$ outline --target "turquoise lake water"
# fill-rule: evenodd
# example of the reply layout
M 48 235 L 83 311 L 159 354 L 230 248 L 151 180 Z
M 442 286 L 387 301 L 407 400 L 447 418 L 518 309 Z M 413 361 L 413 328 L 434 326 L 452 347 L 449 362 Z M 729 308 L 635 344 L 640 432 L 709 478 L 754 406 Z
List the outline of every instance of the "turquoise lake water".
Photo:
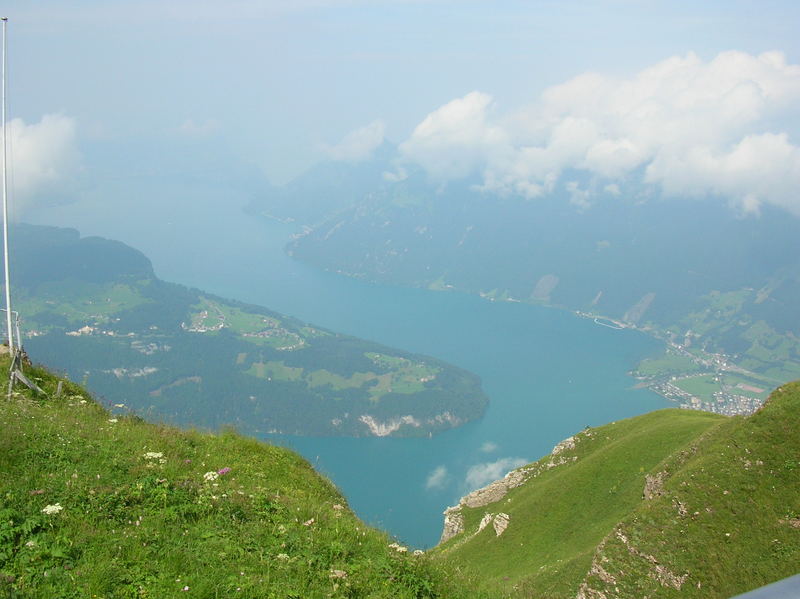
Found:
M 422 549 L 436 544 L 441 533 L 442 511 L 471 489 L 503 476 L 509 469 L 547 454 L 558 441 L 583 429 L 670 405 L 648 390 L 633 390 L 634 380 L 625 374 L 642 358 L 658 351 L 658 342 L 635 331 L 609 329 L 561 310 L 511 303 L 492 302 L 463 294 L 377 285 L 321 271 L 291 259 L 282 251 L 294 227 L 247 217 L 239 208 L 244 198 L 227 197 L 228 206 L 210 216 L 220 198 L 210 191 L 177 189 L 172 196 L 160 185 L 157 193 L 136 195 L 118 188 L 114 206 L 88 196 L 81 205 L 53 208 L 38 223 L 76 227 L 83 233 L 119 239 L 145 252 L 161 278 L 270 308 L 334 330 L 445 360 L 479 374 L 491 402 L 483 419 L 429 439 L 377 439 L 275 437 L 271 440 L 295 448 L 338 485 L 355 511 L 366 521 L 383 527 L 403 542 Z M 157 200 L 166 197 L 178 198 L 171 202 Z

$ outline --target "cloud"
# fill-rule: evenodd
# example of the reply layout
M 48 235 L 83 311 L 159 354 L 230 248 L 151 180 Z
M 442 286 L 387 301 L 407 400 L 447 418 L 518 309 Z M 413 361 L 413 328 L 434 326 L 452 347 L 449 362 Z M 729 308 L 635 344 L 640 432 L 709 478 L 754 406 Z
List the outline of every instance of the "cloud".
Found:
M 78 165 L 79 157 L 76 140 L 76 124 L 74 119 L 58 114 L 45 115 L 38 123 L 28 125 L 22 119 L 14 119 L 8 122 L 9 177 L 11 189 L 17 197 L 24 201 L 36 194 L 52 190 L 65 179 L 70 177 Z
M 505 133 L 501 128 L 488 125 L 488 113 L 492 100 L 491 96 L 478 92 L 472 92 L 461 98 L 453 100 L 428 115 L 414 130 L 411 137 L 400 146 L 400 152 L 403 157 L 419 164 L 436 177 L 443 178 L 455 178 L 464 177 L 477 168 L 485 159 L 486 155 L 498 151 L 505 143 Z
M 425 488 L 429 490 L 436 489 L 442 489 L 446 484 L 449 478 L 448 470 L 445 465 L 439 465 L 427 476 Z
M 384 141 L 385 123 L 380 120 L 375 120 L 367 125 L 349 133 L 336 145 L 323 147 L 324 151 L 334 160 L 356 162 L 368 159 L 372 154 Z
M 482 444 L 479 451 L 486 453 L 491 453 L 497 450 L 498 446 L 495 442 L 487 441 Z
M 615 196 L 627 179 L 659 187 L 665 195 L 723 195 L 743 211 L 755 211 L 763 203 L 774 204 L 800 215 L 800 194 L 794 193 L 800 184 L 800 156 L 789 132 L 778 125 L 797 120 L 800 103 L 800 66 L 788 64 L 780 51 L 756 55 L 730 50 L 706 62 L 691 53 L 666 59 L 624 80 L 596 73 L 583 74 L 545 90 L 537 101 L 511 114 L 495 115 L 492 96 L 476 91 L 450 102 L 429 114 L 400 147 L 404 160 L 421 166 L 436 178 L 458 178 L 477 173 L 483 176 L 483 190 L 534 197 L 553 190 L 566 171 L 582 171 Z M 568 189 L 572 202 L 585 209 L 592 193 L 574 186 Z
M 467 488 L 471 490 L 477 489 L 503 477 L 510 471 L 523 465 L 527 464 L 530 460 L 516 457 L 506 457 L 493 462 L 480 463 L 472 466 L 468 469 L 465 482 Z

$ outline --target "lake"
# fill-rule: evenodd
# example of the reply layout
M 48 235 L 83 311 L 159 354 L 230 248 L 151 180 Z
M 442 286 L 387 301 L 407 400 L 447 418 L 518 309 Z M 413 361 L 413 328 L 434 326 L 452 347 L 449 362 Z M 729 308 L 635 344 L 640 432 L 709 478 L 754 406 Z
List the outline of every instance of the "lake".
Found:
M 625 374 L 642 358 L 657 352 L 660 343 L 636 331 L 611 329 L 556 309 L 512 303 L 492 302 L 464 294 L 376 285 L 319 270 L 291 259 L 282 251 L 295 227 L 245 216 L 241 209 L 248 196 L 234 191 L 168 184 L 162 181 L 148 189 L 143 181 L 134 186 L 105 182 L 103 188 L 85 193 L 79 202 L 42 211 L 31 223 L 76 227 L 85 235 L 99 235 L 127 242 L 150 257 L 160 278 L 273 309 L 328 328 L 407 350 L 441 358 L 478 374 L 491 401 L 484 419 L 428 439 L 274 437 L 270 440 L 295 448 L 336 483 L 360 518 L 383 528 L 412 547 L 427 548 L 437 543 L 442 528 L 442 511 L 472 489 L 503 476 L 509 469 L 547 454 L 558 441 L 583 429 L 670 405 L 651 391 L 633 389 L 634 380 Z

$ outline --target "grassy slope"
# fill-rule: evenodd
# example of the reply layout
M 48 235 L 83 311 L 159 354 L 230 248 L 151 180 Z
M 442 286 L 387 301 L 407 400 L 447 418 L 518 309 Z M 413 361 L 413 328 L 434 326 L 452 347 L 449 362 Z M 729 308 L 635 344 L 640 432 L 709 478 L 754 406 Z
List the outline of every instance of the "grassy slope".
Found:
M 598 551 L 596 558 L 614 579 L 613 585 L 594 575 L 587 578 L 587 585 L 611 597 L 611 588 L 618 588 L 623 596 L 726 598 L 797 573 L 800 569 L 800 413 L 800 381 L 776 389 L 762 409 L 751 417 L 728 419 L 712 434 L 700 439 L 686 454 L 673 456 L 667 464 L 663 495 L 642 505 L 619 524 L 616 531 Z M 660 583 L 652 561 L 635 554 L 628 547 L 633 546 L 641 554 L 652 556 L 675 576 L 686 576 L 680 590 Z M 621 535 L 629 540 L 626 546 Z
M 579 434 L 576 448 L 560 454 L 575 461 L 547 470 L 498 502 L 482 508 L 464 509 L 467 535 L 474 531 L 484 512 L 510 514 L 510 527 L 498 538 L 490 526 L 466 542 L 459 536 L 439 548 L 444 561 L 479 572 L 485 587 L 497 593 L 526 597 L 574 597 L 581 591 L 586 599 L 661 597 L 728 597 L 799 572 L 800 568 L 800 444 L 797 433 L 800 416 L 800 384 L 794 383 L 777 390 L 762 411 L 749 418 L 724 418 L 700 412 L 665 410 L 608 425 Z M 646 501 L 642 498 L 646 474 L 661 474 L 664 481 L 657 496 Z
M 389 537 L 366 526 L 351 513 L 339 492 L 296 453 L 231 434 L 214 435 L 149 424 L 133 416 L 115 419 L 76 385 L 67 384 L 61 399 L 35 398 L 26 390 L 10 400 L 0 399 L 0 595 L 32 597 L 303 597 L 472 597 L 425 557 L 410 556 L 389 546 Z M 51 395 L 58 380 L 42 369 L 25 369 Z M 7 359 L 0 359 L 0 385 L 6 389 Z M 64 509 L 49 516 L 41 510 L 57 503 Z M 205 473 L 231 468 L 213 480 L 205 480 Z

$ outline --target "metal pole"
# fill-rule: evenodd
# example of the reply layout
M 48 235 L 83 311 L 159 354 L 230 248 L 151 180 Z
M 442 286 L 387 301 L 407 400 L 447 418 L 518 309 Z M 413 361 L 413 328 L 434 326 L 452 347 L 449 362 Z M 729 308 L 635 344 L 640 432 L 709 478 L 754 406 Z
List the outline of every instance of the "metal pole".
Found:
M 3 215 L 3 237 L 6 315 L 6 320 L 9 352 L 13 361 L 15 353 L 12 325 L 12 312 L 10 282 L 8 235 L 8 198 L 7 135 L 6 110 L 7 64 L 7 18 L 2 16 L 2 193 Z

